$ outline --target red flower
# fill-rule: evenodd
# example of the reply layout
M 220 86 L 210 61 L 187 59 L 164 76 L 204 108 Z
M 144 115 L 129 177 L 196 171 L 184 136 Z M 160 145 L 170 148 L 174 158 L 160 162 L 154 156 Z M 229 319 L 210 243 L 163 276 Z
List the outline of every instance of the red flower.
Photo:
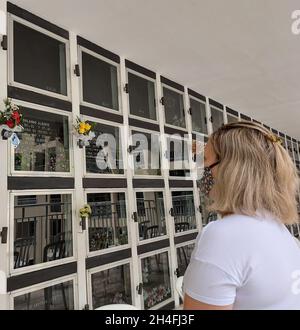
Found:
M 14 128 L 15 124 L 13 120 L 8 120 L 7 119 L 6 124 L 9 128 Z
M 13 111 L 12 116 L 11 114 L 11 118 L 15 120 L 17 125 L 20 123 L 20 119 L 21 119 L 20 115 L 18 111 Z

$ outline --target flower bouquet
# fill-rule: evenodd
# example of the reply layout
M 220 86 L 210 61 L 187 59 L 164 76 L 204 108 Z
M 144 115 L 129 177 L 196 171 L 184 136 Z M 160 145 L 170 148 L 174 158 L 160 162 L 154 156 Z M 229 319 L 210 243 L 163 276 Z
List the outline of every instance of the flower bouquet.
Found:
M 19 107 L 13 103 L 11 99 L 8 98 L 4 100 L 5 109 L 1 111 L 0 112 L 0 127 L 1 135 L 4 140 L 6 140 L 12 136 L 14 132 L 20 132 L 23 130 L 22 123 L 22 116 L 19 110 Z
M 82 148 L 89 145 L 91 140 L 95 137 L 95 133 L 92 130 L 94 125 L 85 121 L 83 121 L 78 117 L 77 116 L 76 123 L 74 126 L 75 130 L 78 140 L 78 145 L 81 149 Z
M 87 204 L 79 210 L 80 215 L 81 219 L 81 224 L 80 222 L 82 229 L 82 230 L 86 230 L 86 219 L 90 217 L 89 216 L 93 213 L 92 212 L 90 205 Z

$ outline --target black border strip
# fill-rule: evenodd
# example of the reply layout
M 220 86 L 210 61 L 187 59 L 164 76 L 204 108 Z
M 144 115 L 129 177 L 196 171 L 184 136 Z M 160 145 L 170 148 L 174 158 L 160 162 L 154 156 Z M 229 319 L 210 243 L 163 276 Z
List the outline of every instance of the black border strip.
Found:
M 105 120 L 114 122 L 123 124 L 123 115 L 116 113 L 116 114 L 108 112 L 102 110 L 89 107 L 80 105 L 80 113 L 83 115 Z
M 192 188 L 193 186 L 193 180 L 175 180 L 169 179 L 169 187 L 172 188 Z
M 163 76 L 161 76 L 161 83 L 167 85 L 176 89 L 182 92 L 184 92 L 184 86 L 173 81 Z
M 155 72 L 148 69 L 135 63 L 130 61 L 130 60 L 125 59 L 125 64 L 126 68 L 128 68 L 144 75 L 153 79 L 156 79 L 156 74 Z
M 61 265 L 60 265 L 23 274 L 10 277 L 7 280 L 7 291 L 9 292 L 13 291 L 33 285 L 52 280 L 57 279 L 61 277 L 77 273 L 77 262 L 73 262 Z
M 74 178 L 70 177 L 26 177 L 12 176 L 8 176 L 8 190 L 19 190 L 42 189 L 74 189 Z
M 156 124 L 148 122 L 144 122 L 144 121 L 133 118 L 129 118 L 129 126 L 131 126 L 145 129 L 159 132 L 160 130 L 160 128 L 158 124 Z
M 185 137 L 183 136 L 188 135 L 188 131 L 185 131 L 171 127 L 167 126 L 164 126 L 164 130 L 165 134 L 174 135 L 172 134 L 177 134 L 181 136 L 181 137 Z
M 193 232 L 195 233 L 190 233 L 185 235 L 177 236 L 174 237 L 174 242 L 175 244 L 179 244 L 189 241 L 195 240 L 198 235 L 198 232 Z
M 121 250 L 101 255 L 97 256 L 91 257 L 86 258 L 86 269 L 90 269 L 93 268 L 107 264 L 119 261 L 124 259 L 131 258 L 132 254 L 130 248 L 122 250 Z
M 96 53 L 113 61 L 119 64 L 120 62 L 120 56 L 108 50 L 101 47 L 96 44 L 85 39 L 83 37 L 77 36 L 77 41 L 78 45 L 79 45 Z
M 206 102 L 206 97 L 188 88 L 188 94 L 204 102 Z
M 12 14 L 19 17 L 40 27 L 66 39 L 69 40 L 69 33 L 66 29 L 61 28 L 54 24 L 33 14 L 28 11 L 21 8 L 10 2 L 7 2 L 7 11 Z
M 240 115 L 241 119 L 249 121 L 251 121 L 251 117 L 250 117 L 246 115 L 241 113 Z
M 270 130 L 272 129 L 268 126 L 264 124 L 262 125 L 269 130 Z
M 278 135 L 278 131 L 276 129 L 272 129 L 272 132 L 277 135 Z
M 237 111 L 232 109 L 228 107 L 226 107 L 226 112 L 232 115 L 237 117 L 238 119 L 239 115 Z
M 127 188 L 127 180 L 124 178 L 83 178 L 82 180 L 84 189 L 95 188 Z
M 170 242 L 168 238 L 166 239 L 165 239 L 153 242 L 146 244 L 138 245 L 137 247 L 137 251 L 138 255 L 141 255 L 145 253 L 153 251 L 162 249 L 170 246 Z
M 45 106 L 58 109 L 63 110 L 70 112 L 72 112 L 72 103 L 68 101 L 63 100 L 53 97 L 28 90 L 12 86 L 8 86 L 7 92 L 9 98 L 12 98 L 20 100 Z
M 218 108 L 223 111 L 224 109 L 222 104 L 212 99 L 209 99 L 209 104 L 210 106 L 214 106 L 214 107 Z
M 253 122 L 261 125 L 263 124 L 261 122 L 254 119 L 253 118 Z
M 175 307 L 175 303 L 176 302 L 172 301 L 171 302 L 158 309 L 159 310 L 173 310 Z
M 290 136 L 286 135 L 286 139 L 290 141 L 292 140 Z
M 285 134 L 281 132 L 279 132 L 280 137 L 285 138 Z
M 163 188 L 165 187 L 163 179 L 133 179 L 133 188 Z
M 292 141 L 295 143 L 298 141 L 294 138 L 292 138 Z

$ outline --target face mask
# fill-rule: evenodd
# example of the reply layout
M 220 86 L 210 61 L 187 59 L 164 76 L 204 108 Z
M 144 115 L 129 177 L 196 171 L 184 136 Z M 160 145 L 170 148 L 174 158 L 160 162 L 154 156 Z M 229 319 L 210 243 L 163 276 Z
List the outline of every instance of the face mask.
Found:
M 214 184 L 214 179 L 212 173 L 212 168 L 219 164 L 219 162 L 217 162 L 207 167 L 204 167 L 204 171 L 202 176 L 198 181 L 198 186 L 200 190 L 201 193 L 207 196 L 208 196 Z

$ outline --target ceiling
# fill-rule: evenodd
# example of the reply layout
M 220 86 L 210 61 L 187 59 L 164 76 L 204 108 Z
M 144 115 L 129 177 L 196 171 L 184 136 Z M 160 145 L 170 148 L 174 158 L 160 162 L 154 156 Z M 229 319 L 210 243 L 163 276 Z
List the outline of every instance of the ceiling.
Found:
M 293 35 L 291 31 L 292 20 L 291 15 L 293 11 L 300 8 L 300 0 L 141 0 L 10 0 L 14 3 L 46 19 L 78 34 L 118 54 L 149 68 L 220 102 L 284 132 L 300 140 L 300 35 Z

